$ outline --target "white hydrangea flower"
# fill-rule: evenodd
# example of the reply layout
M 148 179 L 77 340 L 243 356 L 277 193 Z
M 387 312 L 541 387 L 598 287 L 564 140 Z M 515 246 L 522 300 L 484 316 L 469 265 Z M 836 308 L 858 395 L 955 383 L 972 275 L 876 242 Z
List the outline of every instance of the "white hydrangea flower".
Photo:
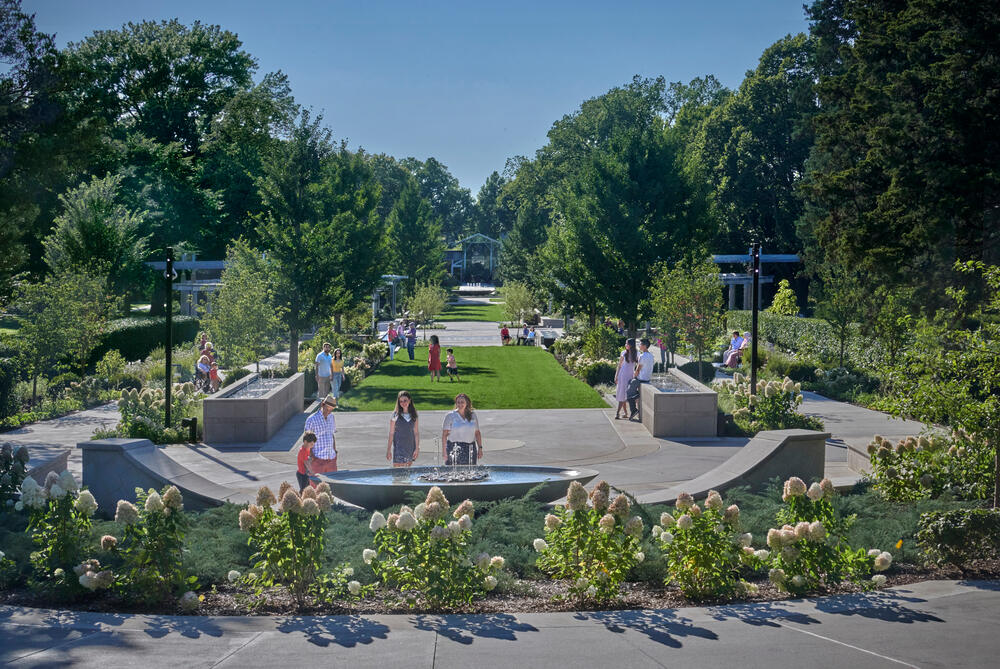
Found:
M 502 569 L 505 565 L 505 559 L 501 556 L 493 556 L 490 561 L 490 567 L 496 569 Z
M 665 512 L 660 515 L 660 525 L 664 528 L 668 528 L 673 526 L 676 522 L 674 518 L 670 513 Z
M 189 612 L 195 610 L 198 606 L 199 602 L 199 598 L 197 594 L 191 591 L 188 591 L 184 593 L 180 599 L 180 605 L 183 610 Z
M 823 498 L 824 494 L 823 490 L 818 482 L 813 482 L 810 486 L 807 492 L 808 498 L 813 501 L 817 501 Z
M 776 585 L 781 585 L 786 579 L 786 574 L 783 569 L 777 568 L 772 568 L 769 572 L 769 580 Z
M 754 552 L 755 557 L 761 560 L 767 560 L 770 556 L 770 552 L 765 549 L 760 549 Z
M 547 531 L 552 531 L 562 525 L 562 521 L 559 517 L 552 514 L 547 514 L 545 518 L 545 526 Z
M 874 569 L 877 571 L 884 571 L 890 567 L 892 562 L 892 555 L 887 552 L 881 552 L 874 560 Z
M 878 549 L 870 549 L 866 554 L 870 557 L 876 557 L 880 555 L 882 551 Z
M 418 521 L 423 519 L 425 515 L 426 503 L 422 502 L 417 504 L 413 511 L 415 517 Z
M 673 534 L 667 531 L 663 531 L 659 538 L 664 545 L 668 545 L 673 542 L 674 538 Z
M 467 514 L 463 514 L 457 522 L 459 526 L 462 531 L 467 531 L 471 530 L 472 524 L 472 518 Z
M 230 570 L 227 575 L 227 579 L 231 584 L 239 580 L 241 576 L 240 572 L 236 570 Z
M 376 558 L 377 554 L 375 550 L 371 549 L 364 549 L 363 554 L 363 560 L 366 564 L 370 564 Z
M 873 575 L 871 580 L 875 587 L 880 588 L 884 587 L 887 581 L 887 577 L 883 574 L 877 574 Z
M 76 492 L 79 488 L 77 482 L 73 476 L 72 473 L 67 470 L 62 472 L 59 477 L 59 484 L 62 489 L 68 492 Z
M 478 555 L 475 560 L 476 565 L 480 570 L 485 572 L 489 568 L 490 564 L 491 556 L 487 553 L 483 552 Z
M 595 586 L 591 585 L 586 589 L 585 595 L 589 598 L 595 598 L 597 594 L 597 590 Z
M 663 528 L 658 525 L 654 525 L 651 529 L 651 533 L 654 538 L 659 537 L 663 531 Z
M 806 580 L 804 576 L 800 574 L 797 574 L 792 577 L 791 582 L 794 588 L 803 588 L 806 584 Z
M 452 537 L 456 537 L 460 535 L 462 531 L 458 521 L 454 520 L 447 523 L 447 529 L 449 533 Z
M 496 577 L 492 575 L 489 575 L 484 578 L 484 586 L 487 591 L 493 590 L 497 585 L 497 581 Z
M 682 530 L 686 530 L 690 529 L 693 525 L 693 519 L 689 514 L 684 514 L 677 519 L 677 524 L 678 528 Z
M 535 551 L 540 553 L 544 551 L 548 548 L 548 544 L 544 539 L 540 538 L 536 538 L 533 542 L 533 546 Z
M 430 536 L 431 540 L 437 541 L 447 539 L 450 535 L 448 530 L 445 526 L 436 525 L 431 529 Z
M 148 496 L 145 503 L 145 512 L 160 512 L 165 508 L 161 497 L 158 492 L 152 491 Z
M 708 493 L 705 503 L 705 508 L 717 510 L 722 508 L 723 502 L 721 495 L 717 491 L 713 490 Z
M 352 580 L 347 583 L 347 588 L 350 594 L 356 596 L 360 593 L 361 589 L 361 585 L 357 580 Z
M 381 512 L 376 511 L 372 514 L 370 522 L 369 527 L 372 532 L 375 532 L 385 527 L 386 525 L 386 519 Z
M 637 563 L 641 563 L 644 561 L 645 557 L 644 552 L 640 551 L 638 552 L 637 552 L 635 556 Z
M 54 483 L 49 490 L 49 495 L 51 499 L 57 500 L 62 498 L 66 496 L 67 491 L 62 488 L 58 483 Z
M 416 519 L 410 511 L 405 511 L 400 514 L 399 518 L 396 523 L 397 529 L 406 532 L 410 531 L 416 527 Z
M 79 494 L 74 504 L 75 508 L 88 516 L 93 514 L 97 510 L 98 505 L 92 493 L 88 490 L 82 490 Z
M 739 540 L 742 546 L 750 546 L 752 542 L 752 533 L 744 533 L 740 535 Z

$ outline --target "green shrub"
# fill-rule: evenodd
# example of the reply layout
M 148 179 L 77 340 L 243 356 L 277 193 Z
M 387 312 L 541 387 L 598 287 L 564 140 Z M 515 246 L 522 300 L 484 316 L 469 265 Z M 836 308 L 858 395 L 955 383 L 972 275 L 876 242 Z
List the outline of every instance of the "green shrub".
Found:
M 722 405 L 735 406 L 732 415 L 738 426 L 749 434 L 754 434 L 759 431 L 798 428 L 816 430 L 823 430 L 823 425 L 820 419 L 800 414 L 795 410 L 803 401 L 799 384 L 786 377 L 782 382 L 774 381 L 758 381 L 757 395 L 751 394 L 750 381 L 737 372 L 733 381 L 726 381 L 716 385 Z
M 832 399 L 851 401 L 861 394 L 875 392 L 880 386 L 879 379 L 860 371 L 853 371 L 840 367 L 827 370 L 819 369 L 815 370 L 815 381 L 808 384 L 808 389 L 812 390 Z
M 703 361 L 691 361 L 678 367 L 680 371 L 695 379 L 705 383 L 711 382 L 715 376 L 715 369 L 712 363 Z
M 805 358 L 794 357 L 778 352 L 772 352 L 766 359 L 766 368 L 768 372 L 777 378 L 789 377 L 796 382 L 808 382 L 816 380 L 817 367 L 822 366 L 818 361 Z
M 20 379 L 20 369 L 13 358 L 0 357 L 0 419 L 6 418 L 16 412 L 20 406 L 17 400 L 16 387 Z
M 595 386 L 601 384 L 613 384 L 616 370 L 616 364 L 606 360 L 594 360 L 578 369 L 578 373 L 588 385 Z
M 1000 509 L 957 509 L 949 511 L 930 512 L 922 514 L 919 522 L 920 528 L 917 534 L 918 543 L 926 558 L 938 564 L 946 563 L 961 568 L 975 559 L 990 559 L 1000 556 Z
M 71 384 L 80 381 L 80 376 L 71 372 L 64 372 L 50 379 L 46 389 L 46 395 L 51 399 L 55 399 L 61 397 Z
M 15 448 L 11 443 L 3 443 L 0 447 L 0 514 L 11 510 L 18 490 L 27 473 L 27 466 L 30 459 L 27 447 L 22 445 Z
M 552 352 L 559 355 L 567 355 L 573 353 L 579 353 L 582 349 L 583 345 L 583 341 L 582 337 L 572 336 L 565 336 L 556 340 L 551 347 Z
M 227 387 L 235 383 L 239 380 L 254 373 L 252 370 L 241 367 L 225 371 L 225 378 L 220 386 L 223 388 Z
M 623 348 L 622 339 L 613 331 L 602 324 L 598 324 L 586 330 L 583 339 L 583 353 L 585 357 L 596 359 L 606 359 L 617 360 Z
M 126 360 L 132 361 L 145 359 L 155 348 L 164 346 L 166 323 L 165 317 L 140 319 L 136 318 L 119 319 L 109 324 L 109 329 L 91 355 L 91 364 L 95 364 L 109 351 L 113 349 L 118 350 Z M 182 343 L 194 341 L 199 330 L 199 322 L 196 318 L 185 316 L 173 316 L 172 321 L 172 339 L 175 346 Z
M 483 553 L 473 559 L 469 547 L 474 509 L 471 501 L 465 500 L 451 512 L 450 504 L 439 488 L 435 486 L 430 489 L 424 502 L 411 509 L 405 505 L 387 518 L 377 511 L 371 516 L 370 529 L 375 533 L 374 548 L 363 551 L 363 562 L 370 564 L 376 576 L 385 583 L 399 587 L 409 605 L 415 606 L 421 598 L 432 606 L 452 606 L 471 603 L 474 598 L 497 586 L 496 574 L 504 567 L 504 558 Z
M 534 539 L 533 546 L 540 554 L 538 568 L 556 578 L 569 579 L 569 592 L 578 600 L 585 599 L 603 601 L 617 597 L 620 593 L 621 583 L 634 566 L 642 562 L 645 556 L 638 548 L 643 532 L 643 521 L 637 516 L 629 517 L 630 505 L 627 496 L 620 494 L 611 502 L 609 485 L 603 481 L 599 482 L 589 497 L 581 484 L 574 481 L 569 486 L 566 506 L 559 505 L 544 521 L 545 539 Z
M 741 567 L 753 557 L 752 549 L 749 555 L 742 549 L 750 544 L 752 537 L 740 533 L 739 508 L 733 505 L 725 509 L 721 496 L 716 491 L 710 491 L 703 509 L 696 504 L 690 495 L 682 493 L 678 496 L 674 514 L 662 513 L 659 525 L 654 526 L 653 533 L 663 553 L 666 567 L 665 584 L 677 583 L 685 597 L 693 599 L 727 596 L 745 589 L 746 585 L 740 576 Z
M 985 441 L 958 431 L 949 438 L 938 435 L 902 438 L 894 445 L 877 434 L 867 448 L 870 459 L 873 488 L 885 499 L 897 502 L 907 502 L 923 498 L 936 498 L 944 495 L 962 499 L 983 499 L 992 493 L 994 476 L 994 452 Z

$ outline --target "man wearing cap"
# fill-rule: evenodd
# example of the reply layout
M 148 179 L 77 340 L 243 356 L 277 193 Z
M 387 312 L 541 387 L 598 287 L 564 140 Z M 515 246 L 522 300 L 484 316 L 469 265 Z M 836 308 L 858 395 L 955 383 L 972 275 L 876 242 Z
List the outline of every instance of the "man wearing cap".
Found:
M 334 417 L 332 413 L 337 404 L 336 398 L 332 394 L 328 394 L 323 401 L 319 410 L 309 417 L 306 421 L 304 429 L 316 434 L 316 443 L 312 450 L 313 460 L 311 468 L 314 473 L 332 472 L 337 471 L 337 454 L 334 435 L 336 429 Z

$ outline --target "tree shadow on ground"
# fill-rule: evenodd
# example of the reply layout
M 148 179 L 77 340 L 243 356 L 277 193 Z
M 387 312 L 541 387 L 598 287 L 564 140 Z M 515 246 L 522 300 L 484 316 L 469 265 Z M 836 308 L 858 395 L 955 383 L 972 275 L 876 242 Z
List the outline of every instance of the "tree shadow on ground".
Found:
M 485 614 L 479 615 L 434 616 L 422 615 L 416 616 L 413 622 L 415 629 L 435 632 L 453 641 L 466 645 L 472 644 L 475 637 L 480 637 L 510 641 L 517 641 L 517 632 L 539 632 L 534 626 L 518 621 L 516 617 L 510 614 Z
M 695 626 L 692 620 L 678 615 L 674 610 L 625 610 L 615 611 L 578 612 L 573 617 L 578 620 L 592 620 L 601 624 L 609 631 L 622 634 L 629 629 L 644 634 L 652 641 L 674 648 L 682 647 L 681 639 L 688 637 L 695 637 L 708 640 L 718 640 L 718 634 L 706 628 Z
M 199 616 L 158 616 L 149 619 L 147 626 L 143 631 L 151 637 L 157 639 L 165 637 L 169 634 L 176 633 L 187 638 L 196 639 L 203 635 L 214 637 L 222 637 L 224 632 L 222 628 L 211 618 Z
M 281 618 L 277 622 L 277 630 L 283 633 L 299 632 L 305 636 L 308 642 L 321 647 L 326 647 L 333 644 L 348 648 L 361 644 L 370 644 L 376 639 L 386 640 L 388 636 L 389 626 L 355 615 L 342 616 Z
M 859 616 L 881 621 L 909 624 L 920 622 L 944 622 L 944 620 L 930 613 L 905 605 L 927 601 L 920 598 L 906 596 L 896 591 L 881 591 L 868 593 L 856 593 L 824 597 L 811 602 L 817 612 L 836 615 Z M 803 625 L 823 624 L 821 620 L 806 613 L 787 608 L 793 602 L 804 604 L 806 600 L 790 600 L 786 602 L 772 602 L 716 607 L 711 610 L 713 617 L 719 621 L 735 617 L 749 625 L 780 627 L 780 621 L 794 622 Z

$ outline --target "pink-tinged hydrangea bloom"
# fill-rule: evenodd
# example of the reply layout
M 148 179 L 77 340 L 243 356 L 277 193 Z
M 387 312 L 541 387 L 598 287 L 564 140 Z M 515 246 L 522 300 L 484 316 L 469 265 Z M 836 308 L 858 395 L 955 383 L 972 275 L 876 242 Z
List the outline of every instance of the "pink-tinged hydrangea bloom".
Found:
M 808 498 L 813 501 L 817 501 L 823 498 L 824 494 L 823 490 L 819 483 L 814 482 L 810 486 L 807 492 Z
M 833 496 L 836 491 L 834 486 L 832 482 L 829 478 L 825 478 L 820 481 L 821 490 L 823 490 L 825 497 L 829 498 Z
M 601 517 L 598 523 L 600 530 L 601 531 L 607 534 L 613 532 L 615 525 L 615 517 L 609 513 Z
M 447 514 L 447 509 L 443 507 L 440 502 L 435 501 L 433 502 L 425 502 L 424 517 L 429 520 L 433 521 L 443 517 L 446 512 Z
M 452 537 L 456 537 L 461 534 L 462 531 L 458 521 L 452 520 L 447 525 L 447 529 L 449 533 Z
M 682 530 L 689 530 L 693 525 L 693 518 L 687 514 L 682 514 L 677 520 L 677 527 Z
M 332 499 L 331 495 L 325 492 L 318 492 L 316 500 L 318 505 L 321 510 L 325 512 L 330 510 L 332 507 Z
M 800 496 L 805 494 L 807 489 L 803 480 L 797 477 L 790 477 L 785 483 L 782 497 L 784 501 L 787 501 L 794 497 Z
M 312 486 L 307 486 L 301 493 L 301 497 L 303 501 L 307 499 L 311 499 L 315 500 L 317 494 L 315 490 Z
M 399 513 L 390 513 L 386 521 L 387 527 L 394 530 L 397 529 L 397 522 L 399 518 Z
M 571 510 L 575 511 L 583 509 L 586 507 L 588 496 L 586 491 L 582 485 L 577 481 L 572 481 L 568 489 L 567 496 L 567 507 Z
M 736 522 L 739 518 L 740 508 L 735 504 L 731 504 L 733 505 L 728 506 L 724 512 L 724 520 L 732 524 Z
M 154 490 L 149 493 L 145 503 L 145 510 L 147 513 L 152 512 L 163 512 L 164 506 L 161 496 Z
M 330 487 L 328 482 L 324 481 L 319 483 L 316 488 L 317 493 L 326 493 L 332 496 L 332 491 Z
M 302 501 L 302 514 L 309 516 L 318 516 L 320 513 L 320 508 L 315 498 L 307 498 Z
M 594 489 L 590 495 L 590 501 L 593 507 L 596 511 L 603 512 L 608 508 L 609 500 L 608 494 L 599 489 Z
M 258 520 L 249 510 L 241 510 L 238 517 L 239 527 L 241 531 L 249 531 L 257 525 Z
M 766 542 L 769 547 L 773 549 L 780 549 L 783 544 L 783 540 L 782 531 L 778 529 L 772 528 L 768 530 Z
M 278 493 L 277 498 L 280 501 L 284 496 L 287 491 L 292 489 L 291 483 L 284 481 L 280 484 Z
M 692 496 L 685 492 L 681 492 L 678 496 L 675 503 L 676 508 L 683 511 L 689 508 L 694 504 L 694 500 Z
M 665 512 L 660 515 L 660 525 L 664 528 L 668 528 L 673 526 L 676 522 L 674 518 L 671 514 Z
M 470 499 L 466 499 L 457 507 L 453 513 L 453 517 L 456 519 L 460 519 L 464 515 L 468 515 L 471 519 L 474 514 L 474 509 L 473 504 Z
M 553 514 L 547 514 L 545 518 L 545 527 L 547 531 L 552 531 L 556 529 L 562 525 L 562 520 L 557 516 Z
M 103 535 L 100 543 L 102 550 L 109 551 L 114 549 L 117 545 L 117 538 L 111 535 Z
M 810 531 L 810 523 L 805 521 L 801 521 L 796 524 L 794 532 L 795 532 L 796 539 L 800 540 L 808 538 Z
M 302 500 L 295 491 L 289 488 L 282 496 L 279 505 L 279 510 L 284 513 L 296 513 L 302 510 Z
M 621 519 L 625 519 L 628 515 L 630 510 L 630 504 L 626 496 L 622 494 L 617 496 L 612 502 L 608 508 L 608 511 L 612 514 Z
M 256 503 L 261 507 L 270 507 L 277 501 L 272 491 L 266 486 L 262 486 L 257 493 Z
M 471 530 L 472 524 L 472 520 L 469 515 L 465 514 L 460 517 L 458 521 L 459 526 L 463 531 L 467 531 Z
M 690 508 L 689 507 L 688 512 L 693 518 L 697 518 L 702 515 L 702 511 L 700 507 L 696 504 L 692 504 Z
M 127 525 L 135 524 L 138 520 L 138 509 L 131 503 L 125 500 L 119 500 L 117 506 L 115 517 L 115 521 Z
M 721 495 L 716 490 L 710 490 L 705 502 L 705 507 L 708 509 L 718 510 L 722 508 L 723 502 Z
M 438 503 L 443 509 L 447 510 L 451 506 L 440 487 L 436 486 L 432 486 L 427 495 L 425 502 L 428 506 L 433 502 Z

